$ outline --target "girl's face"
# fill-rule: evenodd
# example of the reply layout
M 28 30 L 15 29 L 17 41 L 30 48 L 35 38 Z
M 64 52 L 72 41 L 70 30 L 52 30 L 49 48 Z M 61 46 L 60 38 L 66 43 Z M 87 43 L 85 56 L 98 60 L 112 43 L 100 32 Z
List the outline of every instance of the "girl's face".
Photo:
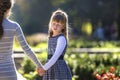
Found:
M 63 28 L 64 30 L 63 26 L 64 25 L 59 22 L 53 21 L 51 24 L 51 28 L 53 32 L 53 35 L 57 35 L 61 33 L 62 31 Z

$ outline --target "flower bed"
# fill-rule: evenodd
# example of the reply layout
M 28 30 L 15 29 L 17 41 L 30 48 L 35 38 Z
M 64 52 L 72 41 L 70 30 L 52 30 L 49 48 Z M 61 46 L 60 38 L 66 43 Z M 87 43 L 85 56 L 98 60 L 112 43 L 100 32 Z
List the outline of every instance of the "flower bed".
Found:
M 119 77 L 115 75 L 115 68 L 114 67 L 110 67 L 109 71 L 105 73 L 103 70 L 101 74 L 99 74 L 95 72 L 94 74 L 97 80 L 120 80 L 120 78 Z

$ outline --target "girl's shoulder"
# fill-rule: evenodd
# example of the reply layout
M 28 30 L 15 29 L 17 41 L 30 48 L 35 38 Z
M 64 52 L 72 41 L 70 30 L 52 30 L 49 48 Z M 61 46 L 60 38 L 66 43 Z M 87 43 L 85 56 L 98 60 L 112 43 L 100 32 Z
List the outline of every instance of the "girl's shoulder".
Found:
M 62 40 L 67 41 L 66 36 L 65 38 L 64 34 L 60 34 L 58 37 L 58 40 Z
M 57 38 L 61 37 L 65 37 L 64 34 L 60 33 L 62 34 L 60 34 L 56 36 Z
M 66 39 L 64 35 L 65 34 L 60 34 L 49 38 L 49 40 L 57 40 L 62 38 Z
M 58 34 L 58 35 L 50 37 L 49 39 L 56 39 L 60 37 L 61 36 L 65 36 L 62 34 Z
M 59 34 L 58 37 L 59 39 L 61 37 L 66 39 L 66 38 L 64 34 Z

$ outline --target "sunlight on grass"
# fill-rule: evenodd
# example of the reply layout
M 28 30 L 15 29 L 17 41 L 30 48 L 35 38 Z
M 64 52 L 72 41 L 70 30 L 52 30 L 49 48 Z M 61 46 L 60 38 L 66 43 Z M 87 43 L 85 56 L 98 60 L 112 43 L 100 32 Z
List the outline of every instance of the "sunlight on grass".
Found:
M 22 48 L 16 39 L 15 39 L 13 47 L 13 50 L 22 50 Z
M 36 51 L 41 50 L 46 50 L 47 48 L 47 43 L 46 42 L 42 42 L 36 45 L 37 46 L 32 46 L 28 44 L 30 47 L 31 48 Z M 14 41 L 13 50 L 22 50 L 22 48 L 18 42 L 17 40 Z
M 38 48 L 47 48 L 47 43 L 39 43 L 39 44 L 34 47 Z

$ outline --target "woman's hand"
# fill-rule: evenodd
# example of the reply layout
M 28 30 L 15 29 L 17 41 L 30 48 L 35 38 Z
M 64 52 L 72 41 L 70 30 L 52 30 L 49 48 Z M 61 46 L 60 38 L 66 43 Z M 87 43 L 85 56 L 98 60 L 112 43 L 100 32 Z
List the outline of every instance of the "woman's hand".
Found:
M 45 74 L 45 70 L 41 67 L 37 68 L 36 70 L 40 76 L 43 76 Z

